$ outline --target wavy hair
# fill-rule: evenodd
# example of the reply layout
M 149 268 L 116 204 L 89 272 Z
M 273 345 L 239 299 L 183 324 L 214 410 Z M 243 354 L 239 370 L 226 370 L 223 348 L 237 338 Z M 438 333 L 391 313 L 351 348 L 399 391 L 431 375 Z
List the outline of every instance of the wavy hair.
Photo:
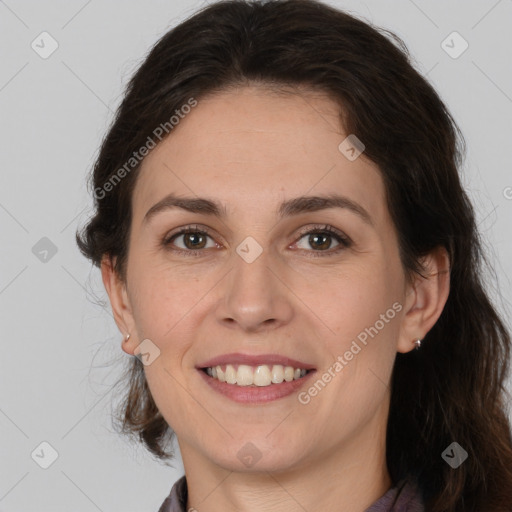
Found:
M 482 274 L 485 257 L 472 206 L 462 187 L 459 172 L 465 151 L 464 137 L 434 88 L 414 67 L 405 43 L 394 34 L 316 0 L 224 0 L 205 7 L 165 34 L 151 50 L 130 81 L 121 104 L 104 139 L 91 176 L 95 200 L 95 214 L 76 236 L 80 251 L 98 267 L 104 254 L 115 259 L 115 271 L 124 279 L 131 219 L 131 200 L 140 163 L 106 193 L 106 185 L 158 127 L 191 99 L 250 84 L 261 84 L 277 90 L 304 87 L 326 93 L 340 106 L 340 125 L 365 143 L 365 156 L 378 165 L 385 183 L 387 204 L 398 233 L 401 262 L 407 275 L 422 274 L 421 258 L 440 245 L 447 249 L 450 259 L 450 294 L 440 318 L 424 339 L 421 350 L 397 355 L 391 380 L 391 396 L 386 445 L 387 466 L 394 485 L 402 478 L 416 479 L 429 512 L 510 512 L 512 505 L 512 437 L 507 408 L 508 396 L 505 385 L 509 369 L 511 337 L 485 290 Z M 120 431 L 137 436 L 154 455 L 163 460 L 174 457 L 167 444 L 174 434 L 158 410 L 146 382 L 142 363 L 134 357 L 126 374 L 128 390 L 119 412 Z M 453 470 L 440 455 L 455 440 L 470 454 L 461 466 Z

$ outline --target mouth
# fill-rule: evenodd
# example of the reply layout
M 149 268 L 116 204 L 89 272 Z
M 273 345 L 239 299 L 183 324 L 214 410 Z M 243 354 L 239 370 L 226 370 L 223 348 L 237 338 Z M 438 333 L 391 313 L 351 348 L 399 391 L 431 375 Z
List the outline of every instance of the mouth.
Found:
M 245 406 L 264 405 L 288 397 L 292 397 L 308 384 L 312 377 L 316 373 L 316 369 L 295 368 L 290 366 L 261 364 L 256 366 L 229 363 L 224 365 L 210 366 L 196 369 L 202 381 L 215 393 L 229 400 Z
M 216 393 L 232 401 L 249 406 L 267 404 L 271 402 L 293 396 L 311 380 L 312 374 L 316 373 L 316 368 L 311 364 L 277 354 L 266 354 L 252 355 L 236 353 L 222 355 L 200 363 L 196 368 L 204 383 Z
M 310 364 L 277 354 L 268 354 L 252 355 L 235 353 L 215 357 L 195 367 L 213 380 L 235 386 L 248 387 L 264 387 L 273 386 L 302 379 L 316 369 Z

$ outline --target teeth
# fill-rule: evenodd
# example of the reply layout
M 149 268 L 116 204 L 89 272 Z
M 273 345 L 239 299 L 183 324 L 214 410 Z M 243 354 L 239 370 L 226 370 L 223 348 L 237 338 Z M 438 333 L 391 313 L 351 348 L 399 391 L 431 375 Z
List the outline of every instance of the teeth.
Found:
M 278 384 L 284 381 L 289 382 L 296 380 L 305 376 L 308 370 L 298 368 L 296 369 L 290 366 L 274 365 L 271 367 L 268 365 L 258 365 L 256 368 L 248 365 L 235 365 L 227 364 L 224 370 L 219 366 L 207 368 L 206 373 L 211 377 L 215 378 L 221 382 L 242 386 L 250 386 L 252 385 L 262 387 L 268 386 L 272 384 Z
M 284 367 L 281 365 L 274 365 L 272 368 L 272 383 L 277 384 L 282 383 L 284 380 Z
M 225 373 L 225 379 L 226 383 L 231 384 L 236 384 L 237 382 L 237 373 L 233 366 L 231 365 L 227 365 Z

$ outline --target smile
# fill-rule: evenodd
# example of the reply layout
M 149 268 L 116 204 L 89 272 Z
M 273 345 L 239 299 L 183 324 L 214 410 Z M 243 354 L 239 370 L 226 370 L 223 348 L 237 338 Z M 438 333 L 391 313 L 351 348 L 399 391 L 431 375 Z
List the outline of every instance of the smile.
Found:
M 265 404 L 289 396 L 300 391 L 316 372 L 316 370 L 295 369 L 291 367 L 286 367 L 274 364 L 271 369 L 268 365 L 259 365 L 255 367 L 239 368 L 247 365 L 240 365 L 235 369 L 235 365 L 228 365 L 223 368 L 213 367 L 201 368 L 197 370 L 202 379 L 210 389 L 235 402 L 242 404 Z M 227 376 L 231 382 L 220 381 L 219 375 Z M 239 372 L 241 376 L 241 382 L 237 383 Z M 281 382 L 272 382 L 273 379 Z M 212 376 L 215 370 L 216 376 Z M 289 380 L 292 375 L 293 371 L 293 377 Z

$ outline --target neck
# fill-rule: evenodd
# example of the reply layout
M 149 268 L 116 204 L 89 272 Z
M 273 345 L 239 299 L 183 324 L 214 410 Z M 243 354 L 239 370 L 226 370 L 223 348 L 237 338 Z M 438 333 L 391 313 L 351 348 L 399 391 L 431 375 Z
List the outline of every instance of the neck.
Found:
M 188 493 L 187 510 L 215 512 L 248 512 L 279 509 L 284 512 L 302 512 L 306 510 L 349 510 L 353 512 L 363 512 L 383 495 L 390 488 L 392 483 L 386 466 L 385 447 L 385 423 L 378 415 L 360 431 L 339 445 L 331 447 L 315 457 L 304 459 L 292 469 L 280 471 L 241 472 L 226 470 L 206 459 L 189 445 L 180 441 L 180 447 L 187 479 Z

